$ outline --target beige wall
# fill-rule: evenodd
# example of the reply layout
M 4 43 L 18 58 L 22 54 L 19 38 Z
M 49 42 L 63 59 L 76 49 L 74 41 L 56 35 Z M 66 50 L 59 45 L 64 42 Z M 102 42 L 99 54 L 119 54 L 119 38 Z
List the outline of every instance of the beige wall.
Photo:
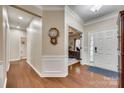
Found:
M 43 44 L 42 42 L 43 49 L 42 54 L 42 74 L 41 72 L 42 77 L 63 77 L 67 76 L 68 72 L 68 64 L 67 66 L 68 62 L 66 61 L 65 52 L 65 43 L 67 40 L 65 42 L 65 36 L 66 38 L 65 33 L 66 33 L 65 28 L 64 21 L 65 23 L 64 9 L 62 10 L 58 10 L 58 9 L 56 10 L 49 10 L 43 11 L 43 33 L 42 37 L 43 36 L 42 40 Z M 49 35 L 48 35 L 50 27 L 51 29 L 52 27 L 56 27 L 59 31 L 59 37 L 57 39 L 58 43 L 55 45 L 51 44 Z M 67 47 L 68 49 L 68 46 Z
M 60 10 L 62 11 L 43 11 L 43 36 L 42 34 L 43 38 L 42 37 L 43 41 L 43 53 L 41 54 L 46 55 L 64 55 L 64 41 L 65 43 L 64 38 L 64 10 Z M 49 35 L 48 37 L 48 32 L 50 28 L 53 28 L 51 27 L 55 27 L 59 30 L 59 34 L 60 34 L 57 40 L 58 40 L 58 44 L 56 45 L 51 44 L 50 39 Z

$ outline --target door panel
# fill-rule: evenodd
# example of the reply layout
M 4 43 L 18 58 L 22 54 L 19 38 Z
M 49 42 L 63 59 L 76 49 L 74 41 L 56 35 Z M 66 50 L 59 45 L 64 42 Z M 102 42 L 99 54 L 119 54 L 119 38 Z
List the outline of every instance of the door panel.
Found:
M 104 31 L 98 32 L 94 32 L 94 36 L 93 34 L 94 38 L 94 66 L 100 67 L 106 69 L 114 71 L 118 71 L 118 67 L 117 69 L 118 63 L 118 54 L 117 49 L 118 45 L 117 36 L 117 31 L 115 30 L 111 30 L 109 31 Z M 95 49 L 96 48 L 98 49 Z
M 26 59 L 26 56 L 27 52 L 26 54 L 27 50 L 26 37 L 21 37 L 21 54 L 20 52 L 21 56 L 21 59 Z

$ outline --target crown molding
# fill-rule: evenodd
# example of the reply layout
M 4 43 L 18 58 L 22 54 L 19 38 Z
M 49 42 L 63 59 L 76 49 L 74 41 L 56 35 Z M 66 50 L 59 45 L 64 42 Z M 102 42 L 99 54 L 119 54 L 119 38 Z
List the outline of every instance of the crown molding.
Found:
M 113 13 L 100 17 L 94 19 L 90 21 L 84 23 L 84 26 L 89 25 L 103 21 L 113 18 L 117 18 L 119 13 L 117 12 L 113 12 Z
M 43 10 L 43 9 L 42 5 L 32 5 L 35 7 L 41 10 Z
M 21 30 L 22 31 L 26 31 L 26 29 L 24 28 L 16 28 L 16 26 L 10 26 L 10 29 Z
M 77 18 L 75 19 L 82 23 L 83 26 L 84 22 L 82 18 L 70 8 L 66 5 L 65 8 L 65 12 L 69 13 L 69 14 L 75 18 Z

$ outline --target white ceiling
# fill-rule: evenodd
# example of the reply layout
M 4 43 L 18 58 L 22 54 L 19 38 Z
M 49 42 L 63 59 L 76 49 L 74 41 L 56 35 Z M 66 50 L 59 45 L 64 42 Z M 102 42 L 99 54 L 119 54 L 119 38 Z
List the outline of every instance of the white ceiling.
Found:
M 17 26 L 20 26 L 20 30 L 21 29 L 25 30 L 31 21 L 34 16 L 28 13 L 18 9 L 8 6 L 7 10 L 8 9 L 9 22 L 10 26 L 10 27 L 15 28 L 17 28 Z M 21 17 L 24 19 L 21 20 L 17 17 Z
M 87 22 L 99 17 L 100 17 L 110 14 L 114 12 L 119 12 L 120 10 L 124 10 L 124 5 L 103 5 L 101 9 L 97 12 L 95 13 L 91 11 L 90 12 L 90 8 L 94 5 L 69 5 L 69 7 L 81 17 L 84 21 L 85 22 Z
M 91 21 L 97 18 L 113 13 L 113 12 L 117 12 L 121 10 L 124 10 L 124 5 L 104 5 L 99 11 L 95 13 L 91 11 L 90 12 L 90 8 L 94 5 L 68 5 L 71 9 L 77 13 L 83 20 L 85 22 Z M 8 6 L 8 11 L 10 26 L 13 27 L 19 26 L 23 29 L 26 29 L 30 22 L 34 16 L 30 14 L 25 12 L 12 7 Z M 44 10 L 60 10 L 64 9 L 64 5 L 41 5 L 43 6 L 38 6 L 40 7 Z M 19 15 L 20 16 L 24 18 L 21 20 L 18 19 Z

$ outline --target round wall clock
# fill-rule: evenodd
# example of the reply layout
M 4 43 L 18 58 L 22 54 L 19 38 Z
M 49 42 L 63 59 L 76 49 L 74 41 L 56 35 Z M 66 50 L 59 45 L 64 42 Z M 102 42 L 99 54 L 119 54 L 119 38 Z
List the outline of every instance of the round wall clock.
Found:
M 59 35 L 59 30 L 56 28 L 50 28 L 49 32 L 50 42 L 54 45 L 58 44 L 57 43 L 57 39 Z

